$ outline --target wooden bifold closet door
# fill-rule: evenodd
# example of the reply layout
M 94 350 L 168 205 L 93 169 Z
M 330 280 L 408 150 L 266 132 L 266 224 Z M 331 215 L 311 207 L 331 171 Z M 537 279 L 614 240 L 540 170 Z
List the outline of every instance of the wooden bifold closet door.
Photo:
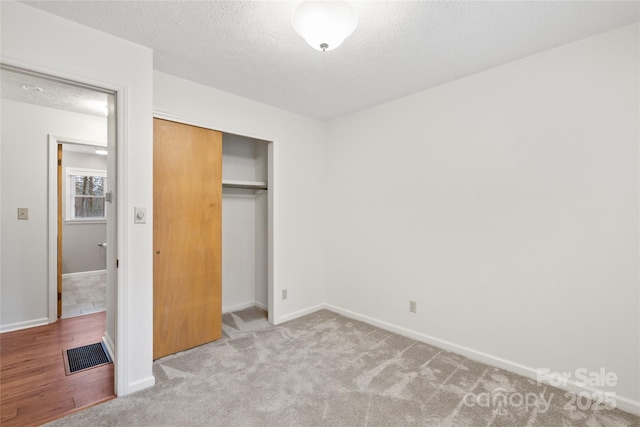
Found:
M 154 359 L 219 339 L 222 335 L 221 322 L 221 216 L 222 190 L 222 136 L 220 132 L 154 118 L 154 204 L 153 226 L 154 254 Z

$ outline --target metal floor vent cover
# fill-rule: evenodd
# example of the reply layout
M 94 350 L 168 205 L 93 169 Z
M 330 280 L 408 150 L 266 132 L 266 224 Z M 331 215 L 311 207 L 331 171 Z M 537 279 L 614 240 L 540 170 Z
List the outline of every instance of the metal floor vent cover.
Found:
M 65 366 L 66 375 L 74 374 L 85 370 L 108 364 L 112 362 L 102 342 L 91 344 L 66 350 L 63 350 L 63 355 Z

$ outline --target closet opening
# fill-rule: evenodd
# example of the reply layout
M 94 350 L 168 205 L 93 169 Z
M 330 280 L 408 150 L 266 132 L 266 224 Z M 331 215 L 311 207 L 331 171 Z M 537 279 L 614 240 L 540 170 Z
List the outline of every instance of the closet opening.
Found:
M 272 189 L 270 185 L 270 161 L 271 143 L 264 140 L 223 132 L 222 147 L 222 313 L 235 312 L 255 306 L 267 312 L 269 322 L 273 324 L 273 318 L 270 289 L 271 271 L 270 264 L 271 242 L 270 218 Z

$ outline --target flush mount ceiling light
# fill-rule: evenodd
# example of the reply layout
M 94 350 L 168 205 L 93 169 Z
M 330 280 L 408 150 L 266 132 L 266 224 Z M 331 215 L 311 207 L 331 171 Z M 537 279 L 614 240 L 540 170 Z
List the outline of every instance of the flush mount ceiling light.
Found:
M 43 89 L 40 87 L 28 84 L 23 84 L 22 87 L 25 91 L 32 92 L 43 92 Z
M 329 51 L 334 49 L 341 45 L 344 40 L 353 33 L 357 25 L 357 17 L 354 10 L 347 2 L 341 1 L 305 1 L 298 6 L 294 11 L 292 17 L 292 24 L 296 32 L 305 39 L 306 42 L 315 49 L 323 51 Z

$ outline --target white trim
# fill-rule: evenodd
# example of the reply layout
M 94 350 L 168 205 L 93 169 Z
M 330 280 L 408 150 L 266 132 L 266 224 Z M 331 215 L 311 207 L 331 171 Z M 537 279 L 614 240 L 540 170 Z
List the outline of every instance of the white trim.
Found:
M 80 218 L 77 218 L 73 219 L 65 219 L 64 222 L 67 225 L 77 225 L 98 224 L 106 224 L 107 222 L 106 218 L 104 219 L 96 219 Z
M 104 169 L 97 169 L 85 168 L 73 166 L 68 166 L 65 168 L 68 175 L 79 175 L 94 176 L 107 177 L 107 171 Z M 66 141 L 62 141 L 62 143 L 67 143 Z M 77 173 L 72 173 L 70 172 L 79 172 Z
M 96 147 L 105 148 L 107 147 L 107 143 L 105 141 L 85 140 L 63 135 L 55 135 L 55 138 L 61 143 L 80 145 L 92 146 Z
M 26 61 L 0 54 L 0 63 L 88 85 L 116 93 L 116 108 L 115 113 L 116 125 L 116 185 L 114 198 L 117 202 L 116 211 L 116 243 L 114 247 L 116 256 L 120 261 L 120 268 L 115 269 L 116 281 L 116 302 L 113 313 L 116 324 L 115 349 L 116 356 L 114 360 L 116 395 L 124 395 L 133 391 L 129 389 L 129 371 L 130 359 L 129 339 L 130 321 L 128 301 L 130 297 L 129 290 L 129 271 L 128 267 L 129 255 L 128 249 L 129 225 L 127 218 L 127 212 L 133 212 L 133 201 L 129 202 L 128 179 L 129 113 L 128 106 L 131 100 L 129 95 L 128 80 L 113 80 L 110 76 L 108 81 L 98 79 L 86 74 L 79 74 L 68 68 L 58 68 L 44 65 L 42 61 L 36 60 L 37 62 Z M 147 365 L 151 368 L 153 360 L 149 360 Z M 107 321 L 111 313 L 107 311 Z M 132 383 L 137 390 L 138 384 Z M 154 385 L 152 380 L 149 386 Z M 151 328 L 148 333 L 152 335 Z
M 48 240 L 48 286 L 49 290 L 48 297 L 48 314 L 49 322 L 52 323 L 57 320 L 57 202 L 57 153 L 58 137 L 48 134 L 48 160 L 47 164 L 48 172 L 48 204 L 47 208 L 48 224 L 47 236 Z
M 102 221 L 106 223 L 106 193 L 108 192 L 108 188 L 106 180 L 107 176 L 107 171 L 102 169 L 95 169 L 83 168 L 72 166 L 67 166 L 65 169 L 65 176 L 66 196 L 64 201 L 65 205 L 65 213 L 64 217 L 65 223 L 71 224 L 76 223 L 84 223 L 96 221 Z M 100 217 L 83 217 L 77 218 L 71 215 L 74 213 L 72 200 L 77 197 L 88 197 L 105 199 L 103 210 L 104 216 Z M 71 181 L 71 176 L 95 176 L 104 178 L 103 183 L 103 196 L 94 196 L 76 195 L 75 188 Z
M 71 144 L 104 147 L 105 143 L 51 134 L 48 134 L 48 161 L 47 165 L 48 185 L 48 279 L 49 286 L 48 301 L 48 315 L 49 323 L 54 323 L 57 319 L 57 144 Z
M 104 344 L 106 348 L 110 358 L 113 362 L 115 353 L 113 340 L 111 338 L 105 330 L 105 334 L 103 336 L 102 341 Z
M 116 286 L 115 321 L 116 325 L 114 371 L 115 381 L 115 394 L 121 396 L 132 392 L 128 386 L 129 370 L 129 303 L 128 269 L 127 265 L 128 257 L 128 235 L 129 225 L 127 219 L 127 213 L 130 207 L 127 188 L 128 180 L 128 136 L 129 132 L 128 111 L 129 94 L 127 86 L 120 86 L 116 91 L 115 107 L 116 117 L 116 154 L 116 185 L 114 199 L 116 206 L 116 245 L 115 258 L 122 262 L 119 268 L 115 268 Z M 109 319 L 109 313 L 107 313 L 107 322 Z M 150 386 L 156 383 L 154 379 Z
M 279 149 L 277 138 L 270 136 L 252 134 L 241 130 L 220 126 L 213 120 L 203 121 L 161 110 L 154 108 L 152 117 L 204 128 L 260 140 L 267 142 L 268 182 L 269 187 L 268 196 L 268 218 L 267 222 L 268 230 L 268 287 L 267 291 L 268 299 L 268 322 L 274 325 L 280 322 L 278 315 L 280 308 L 280 301 L 272 296 L 276 294 L 277 264 L 278 258 L 277 245 L 277 191 L 279 182 L 277 170 Z
M 294 314 L 299 317 L 298 313 L 315 311 L 324 308 L 349 318 L 361 321 L 388 331 L 456 353 L 478 362 L 503 369 L 534 380 L 538 381 L 538 371 L 534 368 L 501 358 L 444 340 L 360 314 L 352 311 L 328 304 L 323 304 Z M 618 395 L 615 397 L 616 407 L 624 411 L 640 415 L 640 402 Z M 603 393 L 598 389 L 579 385 L 574 381 L 569 379 L 566 386 L 557 387 L 565 390 L 577 393 L 582 392 L 592 393 Z M 542 378 L 542 383 L 549 384 L 549 379 Z
M 107 171 L 104 169 L 99 169 L 85 168 L 73 166 L 68 166 L 64 169 L 66 169 L 68 175 L 78 175 L 107 177 Z M 68 143 L 63 141 L 62 143 Z M 76 172 L 78 173 L 71 173 Z
M 275 143 L 275 139 L 267 144 L 267 170 L 269 187 L 267 205 L 267 213 L 268 217 L 267 226 L 267 269 L 268 273 L 267 288 L 267 308 L 268 322 L 273 325 L 276 324 L 280 310 L 280 303 L 274 297 L 280 289 L 277 280 L 279 270 L 277 264 L 279 257 L 277 249 L 278 245 L 277 238 L 279 230 L 276 219 L 280 217 L 277 208 L 278 187 L 274 184 L 280 183 L 279 176 L 276 165 L 279 165 L 279 160 L 280 144 Z
M 323 309 L 328 309 L 328 306 L 325 304 L 319 304 L 314 306 L 285 315 L 281 316 L 277 324 L 279 324 L 296 319 L 303 316 L 310 314 Z
M 616 407 L 621 410 L 630 413 L 640 416 L 640 401 L 635 401 L 625 397 L 617 396 L 615 397 L 616 403 Z
M 175 122 L 218 131 L 225 133 L 229 133 L 250 138 L 269 142 L 273 142 L 278 139 L 270 136 L 252 134 L 245 131 L 230 128 L 216 124 L 214 120 L 201 121 L 201 120 L 161 110 L 154 108 L 153 111 L 153 117 Z
M 98 274 L 106 274 L 106 269 L 102 270 L 87 271 L 68 273 L 62 274 L 63 279 L 64 278 L 68 278 L 73 277 L 86 276 Z
M 256 306 L 255 300 L 250 302 L 244 303 L 231 306 L 225 307 L 222 308 L 222 312 L 223 314 L 242 310 Z
M 257 307 L 262 309 L 266 311 L 268 311 L 268 307 L 265 305 L 257 301 L 253 301 L 245 303 L 235 305 L 233 306 L 223 307 L 222 309 L 222 313 L 224 314 L 242 310 L 253 307 Z
M 130 394 L 147 388 L 151 387 L 155 385 L 155 377 L 149 375 L 148 377 L 132 382 L 127 385 L 127 393 L 125 394 Z
M 50 323 L 48 318 L 41 318 L 9 324 L 0 326 L 0 333 L 2 333 L 14 331 L 46 325 Z
M 115 197 L 117 204 L 116 226 L 117 242 L 115 254 L 120 259 L 126 261 L 128 255 L 126 241 L 128 230 L 126 216 L 129 206 L 126 187 L 127 167 L 128 127 L 128 90 L 126 85 L 103 81 L 59 69 L 43 66 L 41 62 L 36 64 L 0 55 L 0 63 L 13 67 L 24 69 L 88 85 L 108 91 L 114 92 L 116 96 L 116 170 L 116 185 L 117 191 Z M 115 395 L 124 395 L 130 393 L 127 386 L 128 364 L 128 341 L 129 319 L 127 309 L 128 289 L 127 270 L 126 265 L 116 270 L 116 291 L 117 299 L 114 314 L 116 318 L 117 330 L 115 341 L 116 350 L 114 359 Z M 57 317 L 57 288 L 54 288 L 55 294 L 49 294 L 49 319 L 52 323 Z M 77 143 L 76 139 L 61 137 L 66 142 Z M 105 145 L 89 141 L 84 141 L 88 145 Z M 57 198 L 49 193 L 49 204 L 52 197 L 57 204 Z M 51 312 L 55 313 L 55 318 L 51 320 Z M 54 252 L 58 242 L 54 242 Z

